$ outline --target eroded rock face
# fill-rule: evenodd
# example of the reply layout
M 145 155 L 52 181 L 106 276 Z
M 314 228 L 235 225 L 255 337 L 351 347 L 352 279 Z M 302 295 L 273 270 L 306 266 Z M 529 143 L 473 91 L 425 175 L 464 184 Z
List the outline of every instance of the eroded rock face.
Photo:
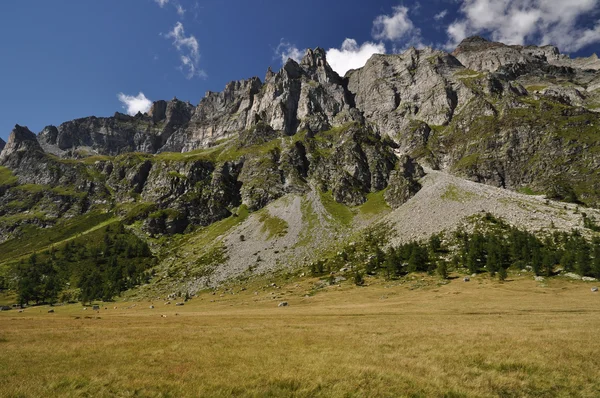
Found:
M 0 154 L 0 164 L 14 154 L 21 152 L 41 152 L 43 151 L 37 140 L 37 136 L 26 127 L 16 125 L 9 136 L 8 142 L 4 145 L 1 153 Z
M 76 157 L 96 154 L 107 155 L 116 155 L 128 152 L 140 152 L 155 153 L 163 146 L 171 135 L 180 128 L 187 125 L 193 114 L 193 107 L 189 104 L 175 99 L 169 102 L 159 101 L 154 104 L 150 115 L 142 115 L 130 116 L 116 112 L 113 117 L 107 118 L 88 117 L 67 122 L 62 124 L 58 127 L 48 126 L 39 134 L 38 138 L 45 151 L 67 157 Z
M 6 143 L 1 137 L 0 140 L 0 154 L 1 152 L 4 148 L 6 144 Z
M 431 125 L 445 125 L 451 120 L 456 109 L 473 98 L 474 94 L 455 74 L 464 69 L 457 59 L 448 54 L 430 49 L 419 50 L 411 49 L 400 55 L 374 55 L 362 69 L 350 72 L 348 88 L 355 96 L 356 105 L 364 114 L 365 119 L 376 127 L 377 131 L 401 142 L 403 132 L 413 120 L 419 120 Z
M 599 203 L 600 185 L 593 171 L 599 167 L 597 138 L 600 77 L 597 71 L 580 69 L 580 65 L 595 65 L 597 59 L 571 60 L 553 47 L 507 46 L 476 37 L 467 39 L 451 54 L 431 49 L 412 49 L 398 55 L 374 55 L 363 68 L 349 72 L 343 79 L 329 67 L 324 49 L 309 50 L 300 63 L 289 59 L 278 73 L 268 69 L 264 82 L 256 78 L 229 83 L 221 93 L 208 93 L 197 107 L 176 99 L 154 102 L 148 114 L 132 116 L 117 113 L 111 118 L 85 118 L 46 128 L 37 136 L 18 125 L 0 155 L 0 163 L 13 171 L 19 183 L 62 188 L 63 199 L 43 195 L 38 198 L 52 215 L 81 214 L 98 205 L 124 207 L 151 205 L 136 216 L 151 234 L 184 232 L 189 226 L 206 225 L 228 216 L 241 204 L 254 211 L 289 193 L 302 194 L 315 189 L 331 192 L 336 201 L 352 206 L 363 204 L 368 193 L 386 189 L 385 199 L 393 208 L 401 205 L 419 190 L 420 164 L 450 171 L 479 182 L 512 189 L 526 186 L 544 192 L 551 188 L 557 193 L 575 191 L 588 203 Z M 0 211 L 13 212 L 3 204 L 22 200 L 10 185 L 1 190 Z M 64 206 L 47 205 L 52 200 L 60 201 Z M 110 156 L 83 159 L 94 154 Z M 546 178 L 550 169 L 556 178 Z

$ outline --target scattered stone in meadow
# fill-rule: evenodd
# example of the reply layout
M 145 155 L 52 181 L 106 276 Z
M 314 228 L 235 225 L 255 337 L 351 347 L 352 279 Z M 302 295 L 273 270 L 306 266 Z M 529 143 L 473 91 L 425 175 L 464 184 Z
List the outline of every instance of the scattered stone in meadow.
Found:
M 168 316 L 163 314 L 161 316 L 162 318 L 166 318 Z
M 149 308 L 151 309 L 154 309 L 154 306 L 152 305 L 151 304 Z
M 464 277 L 463 280 L 465 282 L 470 282 L 470 277 Z
M 535 276 L 534 279 L 536 282 L 542 282 L 546 279 L 544 277 L 540 276 Z
M 176 303 L 176 306 L 182 306 L 185 304 L 183 302 L 180 302 Z
M 280 302 L 278 305 L 278 307 L 287 307 L 288 305 L 288 303 L 284 301 L 285 302 Z
M 598 292 L 599 288 L 598 290 L 598 287 L 592 287 L 591 290 L 593 292 Z
M 476 272 L 475 274 L 474 272 L 471 276 L 472 278 L 473 276 L 473 278 L 477 276 Z
M 54 309 L 50 309 L 49 311 L 48 309 L 48 313 L 54 313 L 55 312 Z
M 166 305 L 170 305 L 171 303 L 172 302 L 168 301 L 164 303 Z
M 94 305 L 92 309 L 94 310 L 92 311 L 99 311 L 100 309 L 99 305 Z
M 87 307 L 84 307 L 83 310 L 86 311 L 87 309 Z
M 591 282 L 597 281 L 597 279 L 592 277 L 590 277 L 584 276 L 586 277 L 582 277 L 582 281 Z
M 564 276 L 573 279 L 578 280 L 582 280 L 582 278 L 581 276 L 571 272 L 567 273 L 565 273 Z

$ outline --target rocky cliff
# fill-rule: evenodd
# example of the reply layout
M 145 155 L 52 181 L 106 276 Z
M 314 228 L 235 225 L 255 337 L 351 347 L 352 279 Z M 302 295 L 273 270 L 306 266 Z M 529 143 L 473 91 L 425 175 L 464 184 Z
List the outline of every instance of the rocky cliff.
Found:
M 181 233 L 212 224 L 245 210 L 257 211 L 285 196 L 328 193 L 335 202 L 351 207 L 363 204 L 377 192 L 391 208 L 400 206 L 419 191 L 424 165 L 476 181 L 508 189 L 546 194 L 550 197 L 597 206 L 600 202 L 599 152 L 600 64 L 596 57 L 572 60 L 553 47 L 509 46 L 475 37 L 464 40 L 452 54 L 429 48 L 391 55 L 374 55 L 364 67 L 341 77 L 332 70 L 322 49 L 309 50 L 300 63 L 289 59 L 279 71 L 268 70 L 263 82 L 258 77 L 229 83 L 221 93 L 208 92 L 197 106 L 177 100 L 155 102 L 148 113 L 131 116 L 118 113 L 108 118 L 88 117 L 45 128 L 37 136 L 25 127 L 16 126 L 0 153 L 0 240 L 7 240 L 27 230 L 25 226 L 48 226 L 98 210 L 112 213 L 131 223 L 139 223 L 148 236 Z

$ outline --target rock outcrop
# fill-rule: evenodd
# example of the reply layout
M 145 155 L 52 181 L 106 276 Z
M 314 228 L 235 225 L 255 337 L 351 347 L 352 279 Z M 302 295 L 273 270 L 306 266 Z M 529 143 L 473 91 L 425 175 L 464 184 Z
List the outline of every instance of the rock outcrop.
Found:
M 43 151 L 37 140 L 37 136 L 26 127 L 16 125 L 10 134 L 9 137 L 0 154 L 0 165 L 12 155 L 40 152 Z

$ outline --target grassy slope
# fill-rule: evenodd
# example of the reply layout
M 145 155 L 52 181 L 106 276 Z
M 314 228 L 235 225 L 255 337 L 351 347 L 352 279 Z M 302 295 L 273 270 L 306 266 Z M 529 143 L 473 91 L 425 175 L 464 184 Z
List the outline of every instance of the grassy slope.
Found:
M 368 288 L 357 288 L 348 283 L 318 290 L 314 297 L 304 297 L 314 290 L 315 279 L 272 279 L 256 281 L 244 291 L 237 285 L 214 296 L 207 293 L 178 308 L 155 302 L 156 310 L 149 309 L 149 303 L 117 303 L 118 310 L 84 311 L 77 305 L 56 308 L 56 314 L 47 314 L 45 308 L 29 308 L 22 315 L 13 311 L 0 314 L 0 390 L 4 396 L 268 396 L 324 397 L 417 396 L 595 396 L 600 388 L 600 345 L 595 334 L 600 324 L 598 305 L 599 295 L 590 293 L 589 284 L 556 279 L 543 286 L 526 277 L 515 276 L 505 284 L 475 277 L 469 284 L 456 279 L 443 286 L 434 278 L 418 276 L 394 282 L 370 279 Z M 281 299 L 290 302 L 289 308 L 276 308 Z M 269 287 L 270 282 L 277 282 L 282 288 Z
M 93 212 L 83 216 L 72 220 L 68 220 L 60 224 L 48 229 L 41 229 L 33 227 L 26 230 L 25 238 L 21 239 L 13 239 L 0 244 L 0 264 L 10 260 L 13 260 L 30 254 L 36 251 L 41 251 L 50 248 L 50 246 L 65 243 L 77 236 L 86 234 L 92 232 L 118 220 L 110 213 Z

